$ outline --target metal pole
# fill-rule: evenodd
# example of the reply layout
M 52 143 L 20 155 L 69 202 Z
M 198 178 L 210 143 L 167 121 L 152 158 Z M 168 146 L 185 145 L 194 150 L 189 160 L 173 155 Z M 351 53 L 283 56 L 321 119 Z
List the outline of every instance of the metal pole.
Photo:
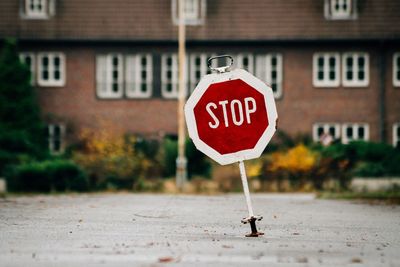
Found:
M 247 205 L 249 214 L 249 217 L 253 217 L 254 215 L 254 214 L 250 197 L 249 187 L 248 185 L 246 172 L 245 168 L 244 163 L 243 161 L 240 161 L 239 164 L 240 173 L 243 186 L 243 190 L 245 195 Z
M 257 237 L 261 235 L 265 234 L 261 232 L 258 232 L 256 225 L 256 221 L 258 220 L 258 221 L 262 219 L 262 216 L 254 216 L 254 214 L 250 197 L 249 187 L 248 185 L 246 172 L 245 168 L 244 163 L 243 161 L 239 161 L 239 166 L 241 177 L 242 183 L 247 205 L 249 216 L 249 217 L 243 219 L 241 223 L 247 224 L 245 223 L 250 223 L 251 231 L 251 233 L 246 235 L 246 237 Z
M 185 93 L 184 75 L 185 65 L 185 31 L 184 0 L 179 0 L 179 38 L 178 42 L 179 44 L 178 63 L 179 69 L 178 76 L 179 74 L 178 101 L 178 157 L 176 161 L 176 181 L 178 189 L 182 190 L 187 179 L 187 160 L 185 156 L 185 126 L 184 115 Z

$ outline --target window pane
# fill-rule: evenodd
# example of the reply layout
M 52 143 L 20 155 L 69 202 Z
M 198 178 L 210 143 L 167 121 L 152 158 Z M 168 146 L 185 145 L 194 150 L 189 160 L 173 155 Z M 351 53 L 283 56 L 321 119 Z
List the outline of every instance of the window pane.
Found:
M 44 70 L 46 71 L 42 71 L 42 79 L 44 80 L 48 80 L 49 78 L 48 71 Z
M 118 66 L 119 61 L 118 58 L 119 57 L 113 57 L 112 62 L 114 66 Z
M 336 63 L 336 61 L 334 57 L 330 57 L 329 59 L 329 63 L 330 67 L 335 67 Z
M 358 60 L 358 64 L 360 68 L 363 68 L 364 67 L 365 61 L 364 57 L 359 57 Z
M 324 131 L 323 127 L 318 127 L 317 132 L 318 137 L 322 137 L 320 136 L 323 135 Z
M 61 148 L 61 141 L 59 140 L 53 140 L 53 152 L 60 152 Z
M 353 128 L 351 127 L 347 127 L 346 131 L 346 135 L 347 137 L 352 138 L 353 136 Z
M 112 90 L 113 92 L 117 92 L 119 91 L 118 88 L 119 90 L 118 86 L 119 88 L 118 83 L 113 83 L 112 86 Z
M 54 57 L 54 64 L 57 68 L 60 64 L 60 58 L 58 57 Z
M 353 72 L 349 71 L 347 71 L 346 76 L 347 80 L 352 80 L 353 78 Z
M 323 57 L 319 57 L 318 60 L 318 64 L 319 68 L 323 68 L 324 62 L 324 61 Z
M 54 79 L 56 80 L 60 80 L 60 71 L 54 71 Z
M 365 135 L 365 131 L 364 127 L 359 127 L 358 130 L 358 136 L 360 139 L 364 139 Z
M 49 63 L 49 60 L 47 56 L 46 56 L 42 58 L 42 65 L 47 67 Z
M 365 76 L 364 72 L 363 71 L 359 71 L 358 74 L 358 79 L 360 80 L 364 80 Z
M 276 66 L 277 64 L 277 58 L 276 57 L 272 57 L 271 60 L 271 65 Z
M 329 129 L 329 133 L 333 138 L 335 135 L 335 127 L 330 127 Z
M 318 80 L 323 80 L 324 78 L 324 72 L 323 71 L 319 71 L 318 74 Z
M 331 80 L 335 80 L 336 76 L 336 75 L 334 71 L 330 71 L 329 74 L 330 81 Z
M 147 90 L 147 84 L 143 83 L 141 85 L 141 90 L 142 92 L 146 92 Z
M 349 68 L 352 68 L 353 64 L 353 58 L 352 57 L 348 57 L 346 60 L 346 63 Z

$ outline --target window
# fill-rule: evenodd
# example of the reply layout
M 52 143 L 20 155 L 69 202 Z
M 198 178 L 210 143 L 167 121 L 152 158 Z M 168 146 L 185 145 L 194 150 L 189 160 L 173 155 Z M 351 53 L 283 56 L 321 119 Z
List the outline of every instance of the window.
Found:
M 313 57 L 313 82 L 314 86 L 319 87 L 332 87 L 339 86 L 340 82 L 339 71 L 339 57 L 340 59 L 339 53 L 316 53 Z
M 343 86 L 356 87 L 361 87 L 368 86 L 369 82 L 369 57 L 367 53 L 344 53 L 342 57 L 342 68 Z
M 395 123 L 393 126 L 393 134 L 392 132 L 393 138 L 393 146 L 399 148 L 400 148 L 400 123 Z
M 275 98 L 280 98 L 282 95 L 282 56 L 279 54 L 267 54 L 265 55 L 258 55 L 256 58 L 256 76 L 270 85 L 273 91 Z
M 28 52 L 23 52 L 19 54 L 20 60 L 23 63 L 29 68 L 30 72 L 30 79 L 31 85 L 34 85 L 35 83 L 35 74 L 36 76 L 35 67 L 35 57 L 34 53 Z
M 123 62 L 121 54 L 108 54 L 106 55 L 101 55 L 97 56 L 96 63 L 96 88 L 98 97 L 103 98 L 122 98 L 123 94 Z
M 161 90 L 162 96 L 165 98 L 178 98 L 178 78 L 179 80 L 178 73 L 179 69 L 178 68 L 178 59 L 177 54 L 163 54 L 161 60 L 162 67 L 161 80 L 162 85 Z M 185 84 L 185 88 L 187 85 L 187 67 L 188 65 L 186 61 L 184 74 Z
M 48 140 L 49 150 L 51 154 L 60 154 L 64 152 L 65 146 L 64 142 L 65 136 L 65 126 L 60 124 L 49 124 L 47 128 Z
M 21 5 L 21 17 L 25 19 L 47 19 L 55 14 L 55 0 L 22 0 L 23 5 Z
M 357 123 L 349 123 L 347 124 L 343 124 L 342 127 L 342 143 L 346 144 L 352 141 L 359 140 L 369 141 L 369 128 L 368 124 L 362 123 L 361 124 Z
M 126 96 L 129 98 L 149 98 L 152 93 L 152 58 L 150 54 L 140 54 L 136 55 L 128 55 L 126 58 L 126 75 L 125 73 L 126 81 Z
M 336 20 L 337 19 L 356 19 L 356 0 L 325 0 L 325 17 L 328 19 Z
M 38 85 L 43 86 L 64 86 L 65 82 L 65 56 L 61 53 L 38 53 Z
M 328 135 L 332 137 L 334 139 L 339 139 L 340 137 L 340 124 L 334 123 L 317 123 L 313 125 L 313 139 L 316 143 L 317 142 L 321 141 L 321 137 Z
M 192 92 L 195 88 L 203 76 L 211 73 L 211 71 L 208 67 L 207 62 L 210 57 L 215 56 L 211 54 L 200 53 L 196 53 L 198 54 L 191 54 L 190 57 L 190 91 Z
M 239 54 L 235 57 L 234 58 L 234 63 L 238 69 L 239 68 L 240 68 L 245 70 L 251 73 L 254 73 L 254 60 L 253 55 L 249 54 Z
M 206 0 L 183 0 L 184 2 L 184 8 L 185 24 L 188 25 L 199 25 L 204 23 L 205 17 L 206 4 Z M 177 25 L 179 24 L 179 0 L 172 0 L 172 16 L 174 24 Z
M 395 53 L 393 57 L 393 84 L 394 86 L 399 87 L 400 85 L 400 53 Z

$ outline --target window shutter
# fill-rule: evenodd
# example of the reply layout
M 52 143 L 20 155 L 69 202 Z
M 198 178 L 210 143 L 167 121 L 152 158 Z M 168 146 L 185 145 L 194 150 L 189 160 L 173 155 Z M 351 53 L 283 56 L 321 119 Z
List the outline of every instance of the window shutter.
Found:
M 107 95 L 107 57 L 104 55 L 100 55 L 96 57 L 96 87 L 97 95 L 100 97 L 106 97 Z

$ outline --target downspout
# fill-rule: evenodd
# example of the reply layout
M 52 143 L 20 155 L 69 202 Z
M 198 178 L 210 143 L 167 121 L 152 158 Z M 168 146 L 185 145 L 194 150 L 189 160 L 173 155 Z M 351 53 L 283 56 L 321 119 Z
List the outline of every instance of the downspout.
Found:
M 379 71 L 379 108 L 379 120 L 378 124 L 379 134 L 379 141 L 381 142 L 385 142 L 386 140 L 386 113 L 385 100 L 386 92 L 385 94 L 386 78 L 386 56 L 384 48 L 384 41 L 380 41 L 379 58 L 379 67 L 378 65 Z

